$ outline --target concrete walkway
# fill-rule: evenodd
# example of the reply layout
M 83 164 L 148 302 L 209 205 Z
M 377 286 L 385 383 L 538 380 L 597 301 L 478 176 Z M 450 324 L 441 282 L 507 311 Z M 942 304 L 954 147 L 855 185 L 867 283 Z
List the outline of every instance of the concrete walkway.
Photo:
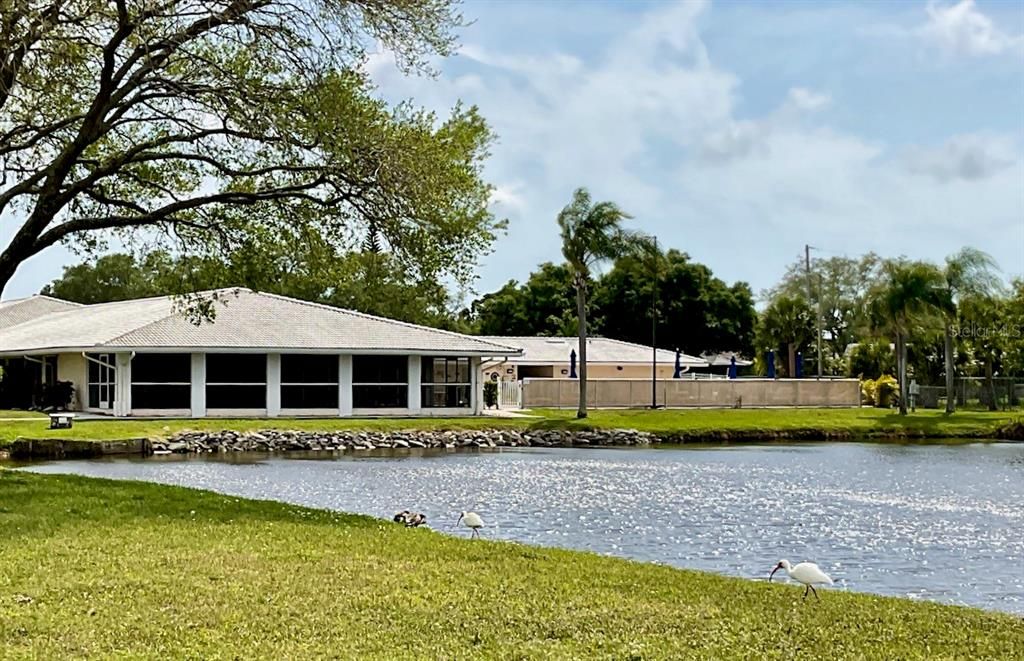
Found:
M 543 416 L 533 415 L 519 412 L 515 410 L 501 409 L 484 409 L 480 411 L 482 415 L 499 418 L 539 418 Z

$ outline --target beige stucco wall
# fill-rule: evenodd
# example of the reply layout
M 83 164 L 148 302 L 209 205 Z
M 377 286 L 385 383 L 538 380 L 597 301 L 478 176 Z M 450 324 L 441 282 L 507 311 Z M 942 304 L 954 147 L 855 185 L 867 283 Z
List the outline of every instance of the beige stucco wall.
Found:
M 87 397 L 87 363 L 85 357 L 78 353 L 66 353 L 58 355 L 57 366 L 57 379 L 61 381 L 71 381 L 74 386 L 74 398 L 72 404 L 72 410 L 82 410 Z
M 588 362 L 588 378 L 613 379 L 651 379 L 651 364 L 624 363 L 618 364 Z M 516 363 L 506 363 L 496 364 L 490 363 L 485 365 L 483 372 L 486 380 L 490 380 L 490 374 L 497 372 L 502 381 L 519 380 L 519 372 Z M 674 364 L 659 363 L 657 373 L 659 379 L 671 379 L 674 373 Z M 570 363 L 553 364 L 553 373 L 555 378 L 564 378 L 568 376 L 570 368 Z
M 860 388 L 857 379 L 816 380 L 808 379 L 720 379 L 708 380 L 664 379 L 657 382 L 655 389 L 658 405 L 672 408 L 691 407 L 766 407 L 771 406 L 794 407 L 856 407 L 860 405 Z M 595 408 L 636 408 L 650 406 L 652 401 L 652 383 L 647 379 L 594 379 L 588 381 L 588 403 Z M 522 398 L 524 408 L 575 407 L 578 396 L 578 379 L 525 379 Z

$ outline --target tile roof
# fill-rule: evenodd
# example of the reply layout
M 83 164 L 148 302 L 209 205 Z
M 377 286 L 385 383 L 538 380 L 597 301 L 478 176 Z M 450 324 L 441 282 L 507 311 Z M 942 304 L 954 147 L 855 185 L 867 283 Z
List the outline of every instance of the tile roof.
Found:
M 0 329 L 8 328 L 56 311 L 60 311 L 82 307 L 81 304 L 41 295 L 4 301 L 0 301 Z
M 516 349 L 480 338 L 430 328 L 281 296 L 233 288 L 201 294 L 217 299 L 213 306 L 215 316 L 212 322 L 191 323 L 178 297 L 162 297 L 92 305 L 56 312 L 4 329 L 0 329 L 0 352 L 12 353 L 62 349 L 78 350 L 147 348 L 154 349 L 292 350 L 302 351 L 433 352 L 502 356 L 518 353 Z
M 754 361 L 743 358 L 740 354 L 732 352 L 722 352 L 720 353 L 713 353 L 701 354 L 710 366 L 730 366 L 732 361 L 731 359 L 735 357 L 737 367 L 744 367 L 752 365 Z
M 536 337 L 484 336 L 480 339 L 523 349 L 523 355 L 509 358 L 509 362 L 532 364 L 568 363 L 571 350 L 578 350 L 579 343 L 577 337 Z M 591 337 L 587 339 L 588 363 L 639 363 L 650 364 L 652 357 L 652 347 L 608 338 Z M 691 355 L 680 354 L 680 364 L 684 367 L 707 367 L 707 361 Z M 657 355 L 658 362 L 664 364 L 675 364 L 675 352 L 659 349 Z

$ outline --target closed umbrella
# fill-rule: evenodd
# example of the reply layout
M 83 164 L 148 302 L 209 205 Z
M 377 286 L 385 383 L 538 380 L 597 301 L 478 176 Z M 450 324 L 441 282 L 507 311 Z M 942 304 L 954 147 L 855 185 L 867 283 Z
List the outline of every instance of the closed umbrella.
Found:
M 682 369 L 681 364 L 681 352 L 677 349 L 675 353 L 675 358 L 673 378 L 677 379 L 681 378 Z
M 728 370 L 728 379 L 737 379 L 737 368 L 735 356 L 731 356 L 729 369 Z
M 773 350 L 768 350 L 766 359 L 767 365 L 767 377 L 772 379 L 776 379 L 775 356 Z
M 577 378 L 576 365 L 577 355 L 575 349 L 572 349 L 570 355 L 570 372 L 569 377 L 573 379 Z

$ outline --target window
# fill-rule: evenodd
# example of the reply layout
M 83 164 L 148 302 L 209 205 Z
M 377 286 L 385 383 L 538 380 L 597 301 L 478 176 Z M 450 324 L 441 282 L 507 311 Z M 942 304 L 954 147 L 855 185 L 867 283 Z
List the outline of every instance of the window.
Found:
M 281 408 L 310 409 L 335 409 L 339 407 L 338 390 L 339 360 L 337 355 L 320 355 L 282 354 L 281 359 Z
M 189 409 L 191 405 L 191 355 L 186 353 L 174 353 L 172 354 L 138 354 L 133 358 L 131 367 L 132 387 L 132 409 Z
M 114 354 L 87 354 L 87 361 L 88 366 L 87 373 L 87 407 L 95 409 L 112 409 L 115 397 L 116 370 Z
M 353 408 L 408 408 L 408 358 L 404 356 L 377 356 L 355 355 L 353 359 L 353 373 L 352 402 Z
M 424 357 L 422 361 L 422 384 L 421 403 L 424 408 L 471 408 L 472 383 L 469 358 Z
M 232 409 L 266 409 L 266 354 L 206 354 L 206 402 L 209 409 L 227 408 Z

